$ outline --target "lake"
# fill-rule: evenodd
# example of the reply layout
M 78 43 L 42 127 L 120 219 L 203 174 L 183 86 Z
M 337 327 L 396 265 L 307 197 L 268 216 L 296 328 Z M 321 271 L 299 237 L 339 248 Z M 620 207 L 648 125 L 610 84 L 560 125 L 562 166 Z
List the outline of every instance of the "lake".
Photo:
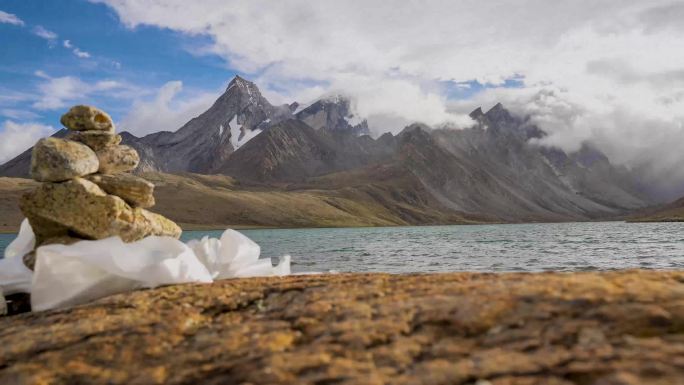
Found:
M 262 257 L 276 257 L 286 254 L 292 255 L 294 272 L 316 271 L 321 272 L 335 271 L 344 272 L 389 272 L 393 273 L 471 271 L 492 272 L 515 271 L 569 271 L 619 269 L 625 268 L 684 269 L 684 223 L 660 223 L 587 222 L 581 223 L 433 226 L 413 227 L 245 230 L 241 231 L 262 246 Z M 219 238 L 221 231 L 186 231 L 183 235 L 183 241 L 207 235 Z M 0 234 L 0 252 L 13 239 L 15 235 Z

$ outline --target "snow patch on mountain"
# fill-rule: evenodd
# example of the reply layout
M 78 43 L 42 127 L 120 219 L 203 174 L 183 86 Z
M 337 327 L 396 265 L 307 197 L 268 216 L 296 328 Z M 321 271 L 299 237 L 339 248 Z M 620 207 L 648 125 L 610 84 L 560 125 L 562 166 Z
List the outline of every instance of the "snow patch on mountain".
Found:
M 261 133 L 263 131 L 260 129 L 256 129 L 252 130 L 248 129 L 243 129 L 243 125 L 238 123 L 238 118 L 236 114 L 229 123 L 230 131 L 230 142 L 234 149 L 237 150 L 252 139 Z

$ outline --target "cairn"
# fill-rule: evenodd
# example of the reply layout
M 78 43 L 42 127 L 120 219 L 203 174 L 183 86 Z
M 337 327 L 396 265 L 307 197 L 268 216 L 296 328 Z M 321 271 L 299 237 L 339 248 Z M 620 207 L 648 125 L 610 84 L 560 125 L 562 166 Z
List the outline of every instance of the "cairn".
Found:
M 182 231 L 174 222 L 160 215 L 146 210 L 156 204 L 153 196 L 154 184 L 130 173 L 136 168 L 140 160 L 138 153 L 131 146 L 121 145 L 121 136 L 116 134 L 114 125 L 108 114 L 94 107 L 80 105 L 72 108 L 59 120 L 70 131 L 63 139 L 54 137 L 41 139 L 33 148 L 30 173 L 33 179 L 42 183 L 39 187 L 23 195 L 20 202 L 21 210 L 31 224 L 36 237 L 36 247 L 49 244 L 72 244 L 81 240 L 95 240 L 115 236 L 121 237 L 124 242 L 132 242 L 153 235 L 179 237 Z M 24 257 L 25 264 L 32 270 L 35 262 L 35 252 Z

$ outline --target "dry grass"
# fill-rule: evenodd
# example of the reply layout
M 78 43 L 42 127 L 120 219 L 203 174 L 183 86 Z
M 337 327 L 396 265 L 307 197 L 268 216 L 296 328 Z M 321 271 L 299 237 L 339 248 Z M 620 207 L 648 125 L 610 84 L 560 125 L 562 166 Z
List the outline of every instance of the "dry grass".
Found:
M 642 210 L 638 213 L 627 218 L 627 222 L 684 222 L 684 197 L 678 200 L 669 204 Z
M 369 181 L 359 177 L 356 183 L 348 183 L 348 175 L 339 175 L 337 182 L 334 175 L 300 186 L 243 186 L 229 176 L 214 175 L 146 173 L 142 176 L 156 184 L 155 195 L 157 204 L 152 210 L 173 219 L 186 229 L 241 228 L 324 227 L 351 227 L 462 223 L 471 223 L 476 221 L 438 206 L 423 197 L 410 182 L 399 178 Z M 37 183 L 26 179 L 10 178 L 0 178 L 0 231 L 13 232 L 17 230 L 22 216 L 17 206 L 21 192 L 34 187 Z

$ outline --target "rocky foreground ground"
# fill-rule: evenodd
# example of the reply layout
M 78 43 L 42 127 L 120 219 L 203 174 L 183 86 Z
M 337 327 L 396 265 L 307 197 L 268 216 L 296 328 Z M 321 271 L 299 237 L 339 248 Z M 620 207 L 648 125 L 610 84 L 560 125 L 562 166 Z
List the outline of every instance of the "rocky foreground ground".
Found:
M 207 285 L 180 285 L 113 296 L 83 307 L 0 318 L 0 384 L 158 384 L 479 384 L 603 384 L 684 384 L 684 272 L 627 271 L 602 273 L 484 274 L 463 273 L 428 275 L 345 274 L 229 280 Z

